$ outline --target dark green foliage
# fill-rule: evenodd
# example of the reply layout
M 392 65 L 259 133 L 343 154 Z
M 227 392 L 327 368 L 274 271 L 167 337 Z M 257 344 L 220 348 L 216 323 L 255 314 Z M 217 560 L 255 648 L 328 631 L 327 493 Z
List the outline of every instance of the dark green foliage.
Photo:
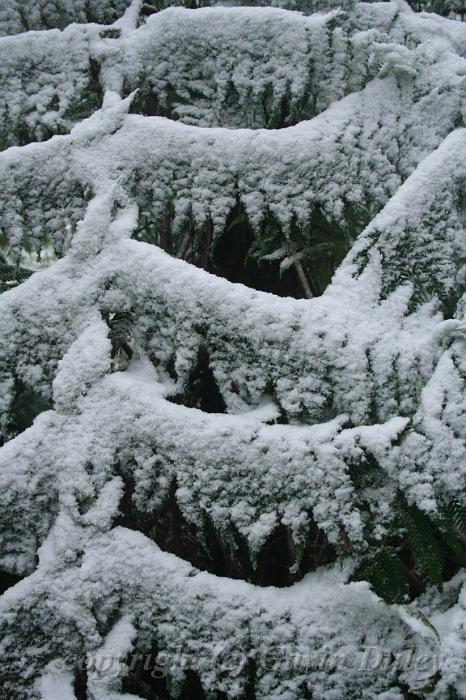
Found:
M 353 580 L 365 580 L 369 582 L 376 593 L 388 603 L 402 602 L 409 595 L 413 598 L 424 589 L 424 583 L 430 583 L 440 587 L 453 573 L 466 564 L 466 508 L 456 500 L 450 501 L 439 513 L 436 517 L 430 517 L 418 508 L 408 504 L 400 494 L 397 511 L 387 537 L 374 555 L 361 561 L 353 576 Z
M 365 580 L 370 583 L 374 591 L 388 603 L 397 603 L 403 601 L 407 597 L 409 590 L 409 586 L 405 571 L 399 558 L 395 552 L 388 548 L 383 548 L 374 558 L 360 565 L 353 576 L 353 580 Z
M 446 526 L 460 535 L 464 538 L 466 535 L 466 507 L 454 498 L 441 512 L 442 521 Z
M 15 287 L 29 277 L 32 273 L 32 271 L 21 267 L 18 265 L 15 266 L 7 264 L 0 255 L 0 293 L 6 291 Z
M 442 583 L 442 575 L 446 552 L 444 544 L 438 536 L 438 532 L 428 516 L 416 507 L 403 503 L 400 512 L 400 517 L 406 528 L 406 537 L 413 556 L 416 563 L 426 575 L 429 581 L 441 588 Z
M 465 546 L 466 540 L 466 508 L 456 500 L 453 500 L 442 510 L 439 522 L 439 527 L 446 544 L 453 553 L 458 561 L 462 566 L 466 566 L 466 550 Z
M 131 311 L 123 311 L 109 314 L 106 319 L 109 327 L 109 336 L 112 346 L 112 358 L 115 358 L 124 353 L 129 361 L 133 355 L 132 344 L 132 339 L 133 315 Z
M 7 428 L 7 437 L 10 438 L 22 432 L 32 425 L 35 418 L 41 413 L 52 408 L 51 402 L 33 390 L 16 377 L 14 387 L 14 397 L 10 412 L 10 419 Z

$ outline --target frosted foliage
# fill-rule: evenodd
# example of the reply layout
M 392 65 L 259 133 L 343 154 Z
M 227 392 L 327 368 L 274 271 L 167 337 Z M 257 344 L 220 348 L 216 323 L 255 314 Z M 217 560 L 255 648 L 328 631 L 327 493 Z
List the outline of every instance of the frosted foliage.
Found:
M 425 69 L 428 64 L 439 59 L 437 52 L 441 42 L 446 50 L 449 42 L 439 41 L 437 50 L 427 44 L 422 31 L 422 22 L 413 30 L 393 3 L 388 5 L 389 12 L 379 4 L 375 22 L 371 10 L 362 5 L 348 14 L 340 9 L 303 18 L 300 14 L 274 9 L 238 8 L 206 8 L 192 15 L 189 10 L 172 8 L 150 18 L 146 24 L 124 42 L 126 58 L 124 73 L 127 90 L 138 88 L 146 99 L 148 112 L 175 116 L 184 122 L 204 126 L 253 127 L 280 127 L 318 114 L 348 93 L 357 91 L 379 75 L 396 74 L 407 89 L 406 97 L 411 102 L 426 101 L 430 79 L 438 80 L 439 74 L 430 77 Z M 451 71 L 453 64 L 444 73 L 441 60 L 437 66 L 443 80 L 456 82 Z M 410 75 L 414 82 L 408 87 L 405 83 Z M 434 121 L 442 119 L 440 111 Z M 135 102 L 142 102 L 139 94 Z
M 134 42 L 132 36 L 127 42 L 125 76 L 129 89 L 142 86 L 160 105 L 161 113 L 174 114 L 185 122 L 205 126 L 259 127 L 280 125 L 283 119 L 292 121 L 320 112 L 333 100 L 351 91 L 345 80 L 351 75 L 352 89 L 359 89 L 368 75 L 368 47 L 358 45 L 354 60 L 350 54 L 351 38 L 345 17 L 333 13 L 305 18 L 282 10 L 246 8 L 242 10 L 233 8 L 223 10 L 205 9 L 192 17 L 188 9 L 171 9 L 153 17 L 138 32 L 138 41 Z
M 398 88 L 395 81 L 389 80 L 369 86 L 359 95 L 349 96 L 312 120 L 286 130 L 269 132 L 259 131 L 200 130 L 158 118 L 144 118 L 133 115 L 125 116 L 115 107 L 110 107 L 76 128 L 70 137 L 55 138 L 44 144 L 32 144 L 18 154 L 9 150 L 0 156 L 0 180 L 6 194 L 1 204 L 4 236 L 14 251 L 27 239 L 37 250 L 46 232 L 54 241 L 60 253 L 67 227 L 74 228 L 97 177 L 118 177 L 120 188 L 138 201 L 143 236 L 145 219 L 160 221 L 168 205 L 174 208 L 174 245 L 181 244 L 187 219 L 191 217 L 199 229 L 207 218 L 211 219 L 218 235 L 239 198 L 259 235 L 266 216 L 274 216 L 285 230 L 294 221 L 309 227 L 313 213 L 318 210 L 337 228 L 346 226 L 359 216 L 363 222 L 367 215 L 367 201 L 376 210 L 383 206 L 418 162 L 421 144 L 424 149 L 437 145 L 457 115 L 458 100 L 438 99 L 435 112 L 445 110 L 445 126 L 439 128 L 425 105 L 418 105 L 422 128 L 411 125 L 413 106 L 404 114 L 403 147 L 392 153 L 386 151 L 386 142 L 397 133 Z M 461 224 L 457 207 L 439 200 L 437 217 L 440 221 L 447 211 L 452 223 L 451 244 L 455 243 L 454 232 Z M 380 139 L 369 126 L 366 116 L 368 105 L 373 105 L 374 119 L 382 122 Z M 349 114 L 362 129 L 357 137 Z M 457 194 L 455 189 L 448 198 L 456 204 Z M 29 184 L 35 172 L 33 193 Z M 429 219 L 425 224 L 430 228 L 436 223 Z M 420 216 L 417 207 L 412 215 Z M 264 180 L 265 170 L 271 175 Z
M 257 695 L 264 698 L 296 698 L 307 688 L 312 688 L 316 698 L 373 698 L 397 683 L 396 673 L 374 674 L 359 670 L 369 646 L 398 651 L 413 644 L 417 656 L 452 653 L 450 668 L 459 660 L 462 638 L 460 613 L 464 614 L 464 600 L 457 605 L 455 622 L 441 604 L 456 594 L 465 576 L 456 577 L 437 598 L 434 610 L 441 635 L 439 639 L 414 615 L 419 608 L 386 606 L 370 592 L 366 583 L 345 584 L 345 572 L 332 567 L 308 577 L 289 590 L 259 589 L 243 582 L 216 579 L 165 553 L 141 535 L 119 527 L 99 536 L 88 530 L 77 529 L 66 520 L 59 520 L 41 551 L 41 558 L 53 550 L 54 566 L 41 565 L 28 581 L 5 595 L 2 605 L 11 621 L 4 644 L 5 656 L 20 679 L 18 686 L 5 686 L 23 694 L 29 683 L 21 673 L 23 666 L 15 656 L 15 647 L 29 648 L 24 625 L 32 610 L 37 624 L 37 642 L 41 648 L 30 658 L 29 673 L 39 670 L 47 658 L 56 659 L 47 669 L 41 684 L 64 681 L 75 656 L 88 654 L 90 668 L 102 668 L 97 659 L 110 658 L 118 661 L 107 674 L 91 671 L 90 686 L 98 698 L 121 697 L 121 682 L 127 670 L 124 657 L 132 647 L 144 651 L 149 640 L 156 634 L 160 660 L 178 659 L 171 669 L 174 683 L 181 680 L 180 663 L 187 654 L 190 668 L 198 672 L 205 690 L 224 690 L 229 698 L 240 697 L 247 684 L 243 673 L 229 674 L 227 668 L 247 670 L 255 662 Z M 275 660 L 282 657 L 284 647 L 295 668 L 291 680 Z M 404 680 L 417 686 L 425 679 L 425 670 L 409 669 Z M 420 609 L 432 610 L 432 600 L 419 600 Z M 341 673 L 328 673 L 337 658 Z M 116 624 L 112 623 L 118 610 L 126 611 Z M 66 533 L 66 551 L 61 535 Z M 314 660 L 310 671 L 306 663 Z
M 0 147 L 26 143 L 32 140 L 42 140 L 54 133 L 66 132 L 79 119 L 86 116 L 99 107 L 99 98 L 92 83 L 93 79 L 90 52 L 90 43 L 98 34 L 98 27 L 84 27 L 72 26 L 61 32 L 57 30 L 38 33 L 34 32 L 11 37 L 0 38 L 0 73 L 2 85 L 0 104 Z
M 18 34 L 25 31 L 58 28 L 62 29 L 69 24 L 74 23 L 94 22 L 104 24 L 111 23 L 118 19 L 129 5 L 131 0 L 2 0 L 0 11 L 0 36 Z
M 298 543 L 312 514 L 319 526 L 334 540 L 343 526 L 355 544 L 365 542 L 361 526 L 370 508 L 380 530 L 390 518 L 390 502 L 400 485 L 419 506 L 432 510 L 447 492 L 456 494 L 464 488 L 464 441 L 451 453 L 451 426 L 461 421 L 458 380 L 452 370 L 450 350 L 444 347 L 445 338 L 463 332 L 461 321 L 443 321 L 431 303 L 410 314 L 405 311 L 411 295 L 409 286 L 402 287 L 385 301 L 379 301 L 381 269 L 377 253 L 359 278 L 348 260 L 323 298 L 311 303 L 279 299 L 224 282 L 165 255 L 152 246 L 127 239 L 136 218 L 134 207 L 120 213 L 106 229 L 104 213 L 112 199 L 103 195 L 92 203 L 67 258 L 2 298 L 2 323 L 7 324 L 9 349 L 30 383 L 44 391 L 45 371 L 56 378 L 55 385 L 67 386 L 62 377 L 75 375 L 81 387 L 94 385 L 79 403 L 79 415 L 69 416 L 65 399 L 37 420 L 33 427 L 1 449 L 3 567 L 22 573 L 32 570 L 38 544 L 44 541 L 55 513 L 63 512 L 76 526 L 93 531 L 107 530 L 116 514 L 123 482 L 130 477 L 134 483 L 133 506 L 142 514 L 151 512 L 162 504 L 174 478 L 177 483 L 176 497 L 186 518 L 198 526 L 206 512 L 221 532 L 235 526 L 246 538 L 252 551 L 257 550 L 279 520 L 290 526 Z M 128 371 L 97 379 L 95 362 L 83 362 L 83 353 L 89 351 L 89 327 L 82 326 L 97 304 L 106 314 L 131 305 L 137 320 L 134 332 L 139 350 Z M 177 347 L 179 383 L 203 341 L 212 348 L 212 366 L 231 411 L 240 415 L 212 416 L 166 402 L 175 389 L 162 370 Z M 375 456 L 385 475 L 378 489 L 354 492 L 347 467 L 365 455 Z M 318 425 L 269 425 L 278 416 L 277 400 L 291 417 L 297 406 L 305 405 Z M 369 425 L 367 393 L 381 391 L 386 423 Z M 447 408 L 437 417 L 434 403 L 423 398 L 448 381 Z M 325 411 L 318 415 L 332 386 L 336 412 L 346 405 L 350 413 L 325 422 Z M 85 259 L 83 276 L 76 282 L 91 231 L 103 237 L 96 241 L 100 253 Z M 449 453 L 449 461 L 425 460 L 429 440 Z M 37 356 L 34 372 L 30 371 L 34 327 L 41 334 L 43 358 Z M 57 337 L 44 338 L 42 313 L 54 318 Z M 412 420 L 400 417 L 398 382 L 403 381 L 403 413 L 417 411 Z M 27 335 L 18 309 L 35 309 Z M 45 544 L 41 551 L 49 567 L 56 562 L 54 553 Z M 240 385 L 244 399 L 231 392 L 231 377 Z M 52 367 L 65 350 L 64 338 L 70 347 L 56 372 Z M 266 676 L 263 698 L 278 680 Z M 344 286 L 349 308 L 342 314 L 340 298 Z M 202 652 L 195 646 L 196 667 L 202 673 Z M 367 363 L 367 348 L 373 356 L 372 372 Z M 157 361 L 158 373 L 146 355 L 147 351 Z M 415 386 L 425 384 L 421 402 Z M 272 398 L 266 398 L 274 380 L 276 387 Z M 66 562 L 72 561 L 72 549 L 66 553 Z M 40 297 L 42 312 L 33 304 Z M 341 368 L 352 367 L 350 377 Z
M 303 17 L 299 14 L 271 8 L 207 8 L 194 12 L 180 8 L 171 8 L 150 17 L 147 23 L 134 31 L 126 31 L 127 23 L 109 30 L 95 25 L 68 28 L 64 31 L 35 32 L 0 40 L 5 103 L 2 129 L 4 146 L 41 138 L 68 130 L 78 117 L 86 116 L 94 110 L 103 89 L 139 90 L 134 106 L 153 114 L 172 116 L 200 126 L 267 127 L 283 126 L 316 115 L 347 94 L 358 91 L 379 75 L 396 77 L 405 96 L 397 107 L 406 110 L 416 103 L 422 120 L 425 109 L 434 110 L 440 103 L 440 93 L 445 104 L 432 118 L 431 130 L 445 129 L 452 109 L 461 110 L 458 81 L 462 71 L 462 61 L 455 62 L 452 55 L 464 52 L 464 39 L 453 30 L 448 34 L 427 18 L 418 18 L 416 25 L 392 3 L 380 3 L 378 11 L 364 6 L 347 14 L 337 9 L 326 14 Z M 435 62 L 435 74 L 428 68 Z
M 138 237 L 148 238 L 169 207 L 173 209 L 173 249 L 181 247 L 188 219 L 192 221 L 195 238 L 206 220 L 212 220 L 216 239 L 239 199 L 257 236 L 270 253 L 278 247 L 277 241 L 267 242 L 263 230 L 272 217 L 280 224 L 286 245 L 305 246 L 304 254 L 311 258 L 314 239 L 313 218 L 318 212 L 335 232 L 335 239 L 348 249 L 354 237 L 387 202 L 418 164 L 460 122 L 465 89 L 461 34 L 447 26 L 397 11 L 389 2 L 385 8 L 355 11 L 350 20 L 337 13 L 304 19 L 297 14 L 271 9 L 213 9 L 191 12 L 181 9 L 163 11 L 137 30 L 124 32 L 121 39 L 102 39 L 94 30 L 71 28 L 62 34 L 51 32 L 25 35 L 35 42 L 49 34 L 63 42 L 70 31 L 69 43 L 88 47 L 100 72 L 100 82 L 113 90 L 139 88 L 131 103 L 135 109 L 150 88 L 155 88 L 156 113 L 172 112 L 166 100 L 179 90 L 198 124 L 230 124 L 230 114 L 244 120 L 238 105 L 256 120 L 256 125 L 269 123 L 260 110 L 268 101 L 273 112 L 283 99 L 310 104 L 309 87 L 324 102 L 311 108 L 321 114 L 292 128 L 271 131 L 198 129 L 155 117 L 124 116 L 108 91 L 106 107 L 78 124 L 70 137 L 52 138 L 43 145 L 33 144 L 19 152 L 8 150 L 0 156 L 0 184 L 5 194 L 0 203 L 0 221 L 4 239 L 16 254 L 26 244 L 39 251 L 44 239 L 53 240 L 57 254 L 61 254 L 66 236 L 72 234 L 99 177 L 117 178 L 121 189 L 139 203 Z M 26 118 L 40 130 L 46 122 L 51 133 L 72 127 L 74 116 L 65 117 L 68 103 L 81 99 L 69 79 L 60 87 L 63 106 L 41 114 L 35 107 Z M 451 221 L 444 245 L 461 248 L 458 236 L 458 187 L 439 203 L 435 215 L 440 223 L 446 215 Z M 190 90 L 188 83 L 194 72 L 183 62 L 191 49 L 199 54 L 198 38 L 202 36 L 206 66 Z M 69 71 L 60 50 L 55 59 L 70 76 L 80 67 L 70 51 Z M 236 31 L 255 52 L 232 51 Z M 402 238 L 394 256 L 413 266 Z M 234 101 L 221 93 L 237 79 Z M 10 102 L 24 103 L 23 89 L 16 88 Z M 302 43 L 285 39 L 286 32 L 303 33 Z M 7 143 L 14 142 L 15 121 L 9 121 Z M 441 277 L 451 273 L 446 261 L 439 259 Z M 296 225 L 306 232 L 305 240 L 294 241 Z M 417 267 L 415 273 L 426 287 L 425 272 Z M 88 84 L 89 76 L 81 73 L 76 85 Z M 422 226 L 433 227 L 431 209 Z M 377 21 L 382 29 L 366 29 L 367 23 Z M 332 44 L 328 51 L 318 44 L 324 39 Z M 170 71 L 170 85 L 158 74 Z M 169 43 L 181 34 L 184 38 L 175 47 Z M 408 35 L 410 50 L 392 40 L 403 42 Z M 312 49 L 314 58 L 302 60 Z M 22 36 L 7 41 L 25 42 Z
M 59 363 L 53 385 L 53 395 L 55 404 L 65 411 L 73 407 L 82 395 L 86 393 L 87 388 L 93 384 L 102 376 L 109 371 L 110 365 L 111 344 L 108 338 L 108 326 L 100 319 L 96 319 L 94 323 L 90 324 L 82 334 L 69 349 L 67 353 Z
M 195 671 L 208 697 L 242 698 L 254 682 L 255 698 L 267 700 L 374 700 L 400 700 L 403 685 L 415 693 L 431 684 L 434 700 L 463 690 L 466 605 L 464 573 L 459 572 L 439 590 L 429 586 L 414 602 L 388 606 L 363 582 L 350 582 L 358 562 L 391 536 L 399 495 L 432 518 L 452 499 L 462 500 L 466 484 L 465 239 L 464 187 L 466 163 L 464 26 L 391 3 L 357 4 L 311 16 L 274 8 L 169 8 L 144 21 L 137 1 L 109 28 L 92 24 L 28 33 L 15 5 L 7 6 L 8 33 L 19 35 L 0 39 L 3 108 L 0 165 L 0 246 L 9 262 L 36 268 L 28 280 L 0 296 L 0 574 L 23 578 L 0 597 L 0 675 L 5 698 L 72 700 L 78 693 L 74 676 L 83 659 L 88 661 L 87 693 L 96 700 L 135 699 L 124 687 L 132 653 L 146 654 L 156 641 L 173 698 L 181 691 L 186 670 Z M 237 206 L 242 208 L 261 252 L 279 261 L 282 249 L 306 263 L 315 251 L 315 215 L 328 222 L 329 238 L 343 236 L 347 252 L 322 296 L 304 300 L 279 297 L 229 282 L 153 246 L 169 211 L 173 252 L 179 250 L 189 229 L 198 247 L 209 224 L 215 246 Z M 262 587 L 214 576 L 158 548 L 147 524 L 171 501 L 202 544 L 208 522 L 225 544 L 240 538 L 254 567 L 277 528 L 287 528 L 299 567 L 311 528 L 316 527 L 341 560 L 317 569 L 289 588 Z M 30 26 L 64 26 L 69 20 L 111 22 L 127 8 L 116 4 L 82 5 L 69 4 L 52 17 L 38 4 Z M 200 356 L 205 356 L 225 413 L 211 413 L 184 405 Z M 395 656 L 404 650 L 447 662 L 425 673 L 415 664 L 387 664 L 363 673 L 368 647 Z M 18 385 L 51 403 L 26 429 L 17 428 Z M 124 340 L 127 362 L 115 362 L 117 339 Z M 96 662 L 112 658 L 111 676 Z M 270 240 L 270 220 L 279 232 Z

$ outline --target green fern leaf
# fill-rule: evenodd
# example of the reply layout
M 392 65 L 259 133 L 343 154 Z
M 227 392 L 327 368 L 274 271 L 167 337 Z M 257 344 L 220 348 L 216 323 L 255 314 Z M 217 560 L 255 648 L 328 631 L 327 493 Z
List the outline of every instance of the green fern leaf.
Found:
M 364 580 L 369 582 L 375 593 L 389 604 L 402 602 L 406 597 L 409 591 L 409 584 L 404 570 L 400 560 L 394 551 L 388 548 L 384 548 L 371 560 L 361 564 L 353 576 L 353 581 Z
M 430 520 L 427 515 L 414 506 L 406 506 L 404 508 L 404 515 L 408 541 L 414 557 L 417 563 L 422 569 L 430 581 L 439 587 L 442 587 L 442 577 L 445 558 L 445 553 L 444 549 L 439 541 L 436 537 L 434 528 Z

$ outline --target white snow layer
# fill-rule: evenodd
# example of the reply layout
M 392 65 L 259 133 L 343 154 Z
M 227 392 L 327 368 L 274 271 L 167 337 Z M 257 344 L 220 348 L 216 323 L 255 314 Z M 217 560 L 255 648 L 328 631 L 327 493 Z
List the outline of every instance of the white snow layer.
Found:
M 187 667 L 199 673 L 204 690 L 240 697 L 254 662 L 257 698 L 288 700 L 302 697 L 307 686 L 318 699 L 399 698 L 399 680 L 417 688 L 427 684 L 412 666 L 363 674 L 361 664 L 368 647 L 396 653 L 408 647 L 429 658 L 447 658 L 433 697 L 442 698 L 465 674 L 465 589 L 462 575 L 402 609 L 384 604 L 362 583 L 347 584 L 352 562 L 315 572 L 288 590 L 263 589 L 200 572 L 159 548 L 142 534 L 113 526 L 127 482 L 134 484 L 132 504 L 142 516 L 158 509 L 175 483 L 177 502 L 185 518 L 199 528 L 206 514 L 225 536 L 236 527 L 255 555 L 278 523 L 290 526 L 296 543 L 302 545 L 311 517 L 335 544 L 343 531 L 356 551 L 365 551 L 367 537 L 383 538 L 399 490 L 428 514 L 464 491 L 466 478 L 465 221 L 462 189 L 466 166 L 466 130 L 461 127 L 465 93 L 464 26 L 414 13 L 396 3 L 357 4 L 353 10 L 308 16 L 270 8 L 168 9 L 132 31 L 133 14 L 119 25 L 119 38 L 94 24 L 0 39 L 3 90 L 0 133 L 5 150 L 0 156 L 2 249 L 19 256 L 24 246 L 39 251 L 48 239 L 60 255 L 73 234 L 67 255 L 0 298 L 0 427 L 6 443 L 0 449 L 0 567 L 27 577 L 0 598 L 0 659 L 10 668 L 7 692 L 12 697 L 73 698 L 70 668 L 84 655 L 115 658 L 118 672 L 110 679 L 98 669 L 88 675 L 94 698 L 130 698 L 121 689 L 129 650 L 150 648 L 154 639 L 168 660 L 185 654 L 188 666 L 170 663 L 170 680 L 176 686 Z M 304 301 L 276 297 L 224 281 L 144 243 L 144 221 L 158 222 L 172 205 L 175 243 L 181 243 L 188 219 L 199 228 L 209 219 L 217 236 L 239 200 L 259 237 L 264 219 L 272 214 L 280 225 L 283 246 L 291 240 L 294 223 L 306 228 L 317 208 L 338 230 L 356 218 L 358 238 L 321 297 Z M 205 414 L 168 400 L 185 387 L 201 347 L 207 347 L 212 370 L 228 413 Z M 126 372 L 112 373 L 106 317 L 125 311 L 131 314 L 135 354 Z M 12 439 L 9 420 L 17 380 L 53 402 L 29 429 Z M 381 471 L 376 483 L 356 489 L 350 476 L 374 457 Z M 288 657 L 312 659 L 285 672 L 272 661 L 286 649 Z M 340 673 L 321 668 L 321 654 L 343 659 Z M 432 620 L 438 635 L 427 634 L 417 610 Z M 283 111 L 294 126 L 272 130 Z M 127 114 L 133 108 L 170 117 Z M 445 320 L 440 308 L 453 308 L 452 318 Z

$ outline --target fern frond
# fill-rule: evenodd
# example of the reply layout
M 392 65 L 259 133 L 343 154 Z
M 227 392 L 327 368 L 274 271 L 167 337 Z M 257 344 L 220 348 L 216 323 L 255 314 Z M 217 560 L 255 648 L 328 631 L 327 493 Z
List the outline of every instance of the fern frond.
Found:
M 17 286 L 31 275 L 32 271 L 22 267 L 9 265 L 5 263 L 0 263 L 0 293 Z
M 466 537 L 466 507 L 456 499 L 452 499 L 442 512 L 443 520 L 446 523 L 464 537 Z
M 439 523 L 439 528 L 446 544 L 453 553 L 461 565 L 466 565 L 466 508 L 457 500 L 453 498 L 441 512 Z
M 406 504 L 403 509 L 404 511 L 404 521 L 407 539 L 416 562 L 422 569 L 430 581 L 440 588 L 442 584 L 443 577 L 442 576 L 445 559 L 445 550 L 440 541 L 436 538 L 434 527 L 428 516 L 415 506 L 409 506 Z
M 405 571 L 400 560 L 394 551 L 387 547 L 381 550 L 372 560 L 362 563 L 353 576 L 353 580 L 365 580 L 369 582 L 375 593 L 389 604 L 402 602 L 408 594 L 409 590 L 409 586 Z

